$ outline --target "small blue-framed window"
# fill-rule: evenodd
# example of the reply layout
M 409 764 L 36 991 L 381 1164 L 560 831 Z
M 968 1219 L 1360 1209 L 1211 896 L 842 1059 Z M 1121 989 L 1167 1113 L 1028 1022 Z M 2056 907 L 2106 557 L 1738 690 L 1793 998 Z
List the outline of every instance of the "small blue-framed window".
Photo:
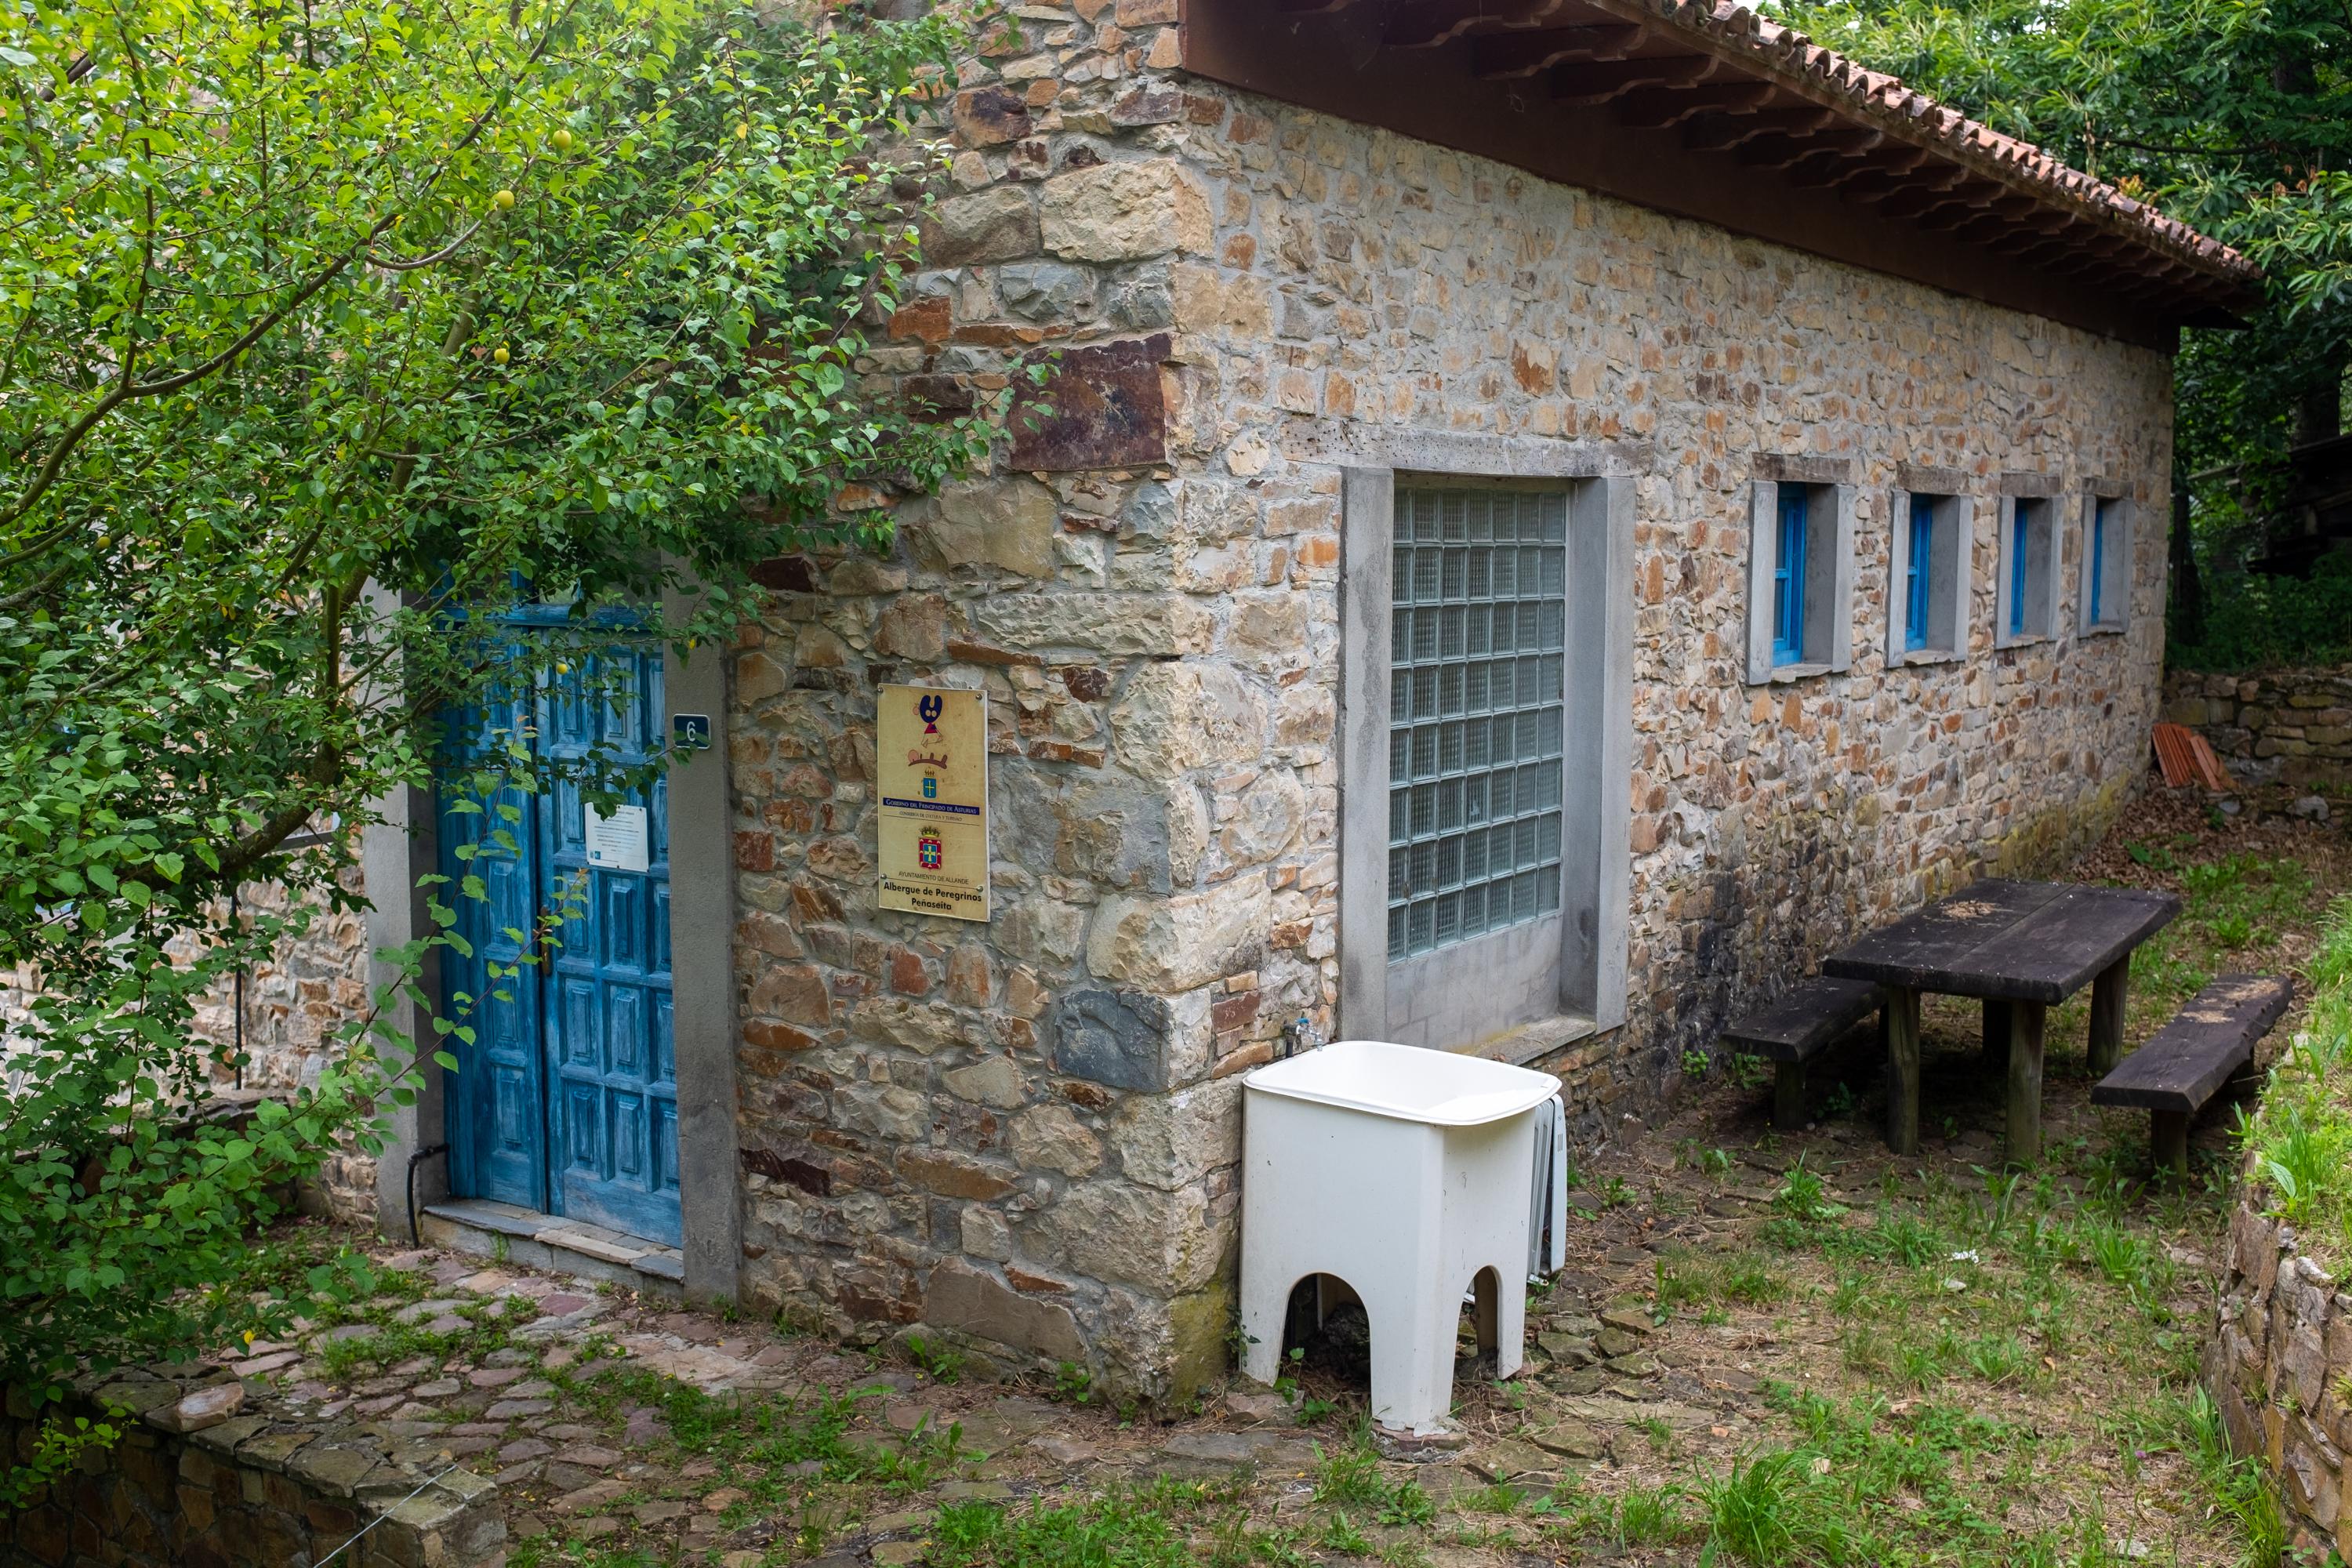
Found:
M 2095 626 L 2103 622 L 2106 542 L 2109 502 L 2106 498 L 2101 497 L 2094 500 L 2090 542 L 2089 591 L 2088 620 Z
M 1922 651 L 1927 647 L 1931 598 L 1934 584 L 1935 500 L 1931 496 L 1916 495 L 1911 497 L 1905 590 L 1905 651 Z
M 2036 500 L 2020 497 L 2014 503 L 2010 549 L 2010 589 L 2007 611 L 2009 635 L 2014 638 L 2025 636 L 2030 552 L 2029 545 Z
M 1809 499 L 1805 487 L 1785 483 L 1779 487 L 1773 588 L 1773 664 L 1780 667 L 1801 662 L 1804 656 L 1805 585 Z

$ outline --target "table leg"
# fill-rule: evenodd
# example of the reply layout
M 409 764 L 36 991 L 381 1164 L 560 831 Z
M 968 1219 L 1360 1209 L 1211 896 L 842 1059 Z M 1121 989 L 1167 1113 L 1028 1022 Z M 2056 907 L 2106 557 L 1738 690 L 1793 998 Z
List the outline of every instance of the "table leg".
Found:
M 1915 1155 L 1919 1149 L 1920 1030 L 1920 994 L 1916 990 L 1891 987 L 1886 989 L 1885 1012 L 1887 1045 L 1887 1145 L 1897 1155 Z
M 2151 1134 L 2153 1163 L 2158 1173 L 2168 1173 L 2179 1178 L 2186 1178 L 2189 1173 L 2189 1118 L 2188 1112 L 2154 1110 L 2151 1113 Z
M 1801 1130 L 1806 1124 L 1806 1063 L 1797 1060 L 1788 1060 L 1778 1063 L 1776 1070 L 1773 1123 L 1776 1130 L 1786 1131 Z
M 2008 1071 L 2007 1134 L 2007 1158 L 2011 1163 L 2026 1164 L 2039 1161 L 2042 1147 L 2041 1111 L 2046 1007 L 2040 1003 L 2018 1002 L 2011 1004 Z
M 2003 999 L 1985 998 L 1982 1003 L 1982 1033 L 1984 1065 L 1988 1072 L 2005 1072 L 2009 1059 L 2011 1033 L 2011 1004 Z
M 2095 1078 L 2103 1078 L 2116 1068 L 2121 1056 L 2125 1009 L 2130 963 L 2129 952 L 2095 977 L 2091 998 L 2087 1053 L 2090 1071 Z

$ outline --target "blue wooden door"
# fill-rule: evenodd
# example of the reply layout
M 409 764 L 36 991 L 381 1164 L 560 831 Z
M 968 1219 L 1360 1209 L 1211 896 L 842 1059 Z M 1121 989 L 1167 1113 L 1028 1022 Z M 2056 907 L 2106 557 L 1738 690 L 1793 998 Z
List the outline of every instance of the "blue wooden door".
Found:
M 538 971 L 521 962 L 532 945 L 540 893 L 535 797 L 514 786 L 481 794 L 471 776 L 478 769 L 495 778 L 497 754 L 516 742 L 528 748 L 537 725 L 538 695 L 527 688 L 519 692 L 494 692 L 483 705 L 453 714 L 437 784 L 438 866 L 449 883 L 440 894 L 456 913 L 456 933 L 467 946 L 442 952 L 443 1011 L 467 1031 L 446 1042 L 460 1066 L 447 1082 L 446 1113 L 452 1189 L 461 1195 L 492 1198 L 542 1212 L 547 1206 L 541 992 Z M 459 890 L 468 876 L 480 878 L 487 897 L 471 897 Z
M 621 799 L 645 811 L 645 870 L 590 864 L 584 801 L 577 784 L 560 776 L 539 803 L 539 856 L 543 900 L 552 909 L 568 893 L 579 917 L 566 922 L 551 962 L 544 1024 L 550 1096 L 551 1173 L 555 1211 L 673 1245 L 682 1237 L 677 1162 L 677 1110 L 673 1040 L 666 779 L 657 775 Z M 647 762 L 660 743 L 664 710 L 660 647 L 617 645 L 547 682 L 541 743 L 559 769 L 597 749 L 624 766 Z
M 473 996 L 473 1041 L 454 1044 L 459 1065 L 447 1099 L 453 1189 L 675 1244 L 682 1240 L 672 1024 L 666 781 L 658 776 L 620 798 L 645 810 L 646 855 L 643 871 L 589 863 L 584 795 L 564 768 L 594 752 L 623 766 L 647 761 L 660 742 L 664 710 L 659 647 L 622 643 L 585 659 L 555 663 L 528 697 L 457 716 L 439 805 L 443 871 L 456 881 L 470 870 L 483 879 L 488 899 L 453 898 L 471 955 L 444 954 L 445 1003 L 456 1013 Z M 540 794 L 510 789 L 468 811 L 457 773 L 511 735 L 523 737 L 543 773 Z M 562 921 L 518 977 L 493 980 L 487 965 L 511 966 L 530 948 L 536 921 L 551 912 Z M 469 863 L 456 856 L 461 844 L 479 846 Z

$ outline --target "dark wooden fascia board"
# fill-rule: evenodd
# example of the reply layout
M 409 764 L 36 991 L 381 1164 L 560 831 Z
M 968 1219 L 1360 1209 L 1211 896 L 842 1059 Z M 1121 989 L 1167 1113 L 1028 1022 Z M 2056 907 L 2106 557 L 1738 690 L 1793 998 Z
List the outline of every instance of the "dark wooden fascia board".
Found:
M 1478 82 L 1455 60 L 1459 90 L 1433 90 L 1433 69 L 1445 50 L 1394 52 L 1360 24 L 1339 40 L 1329 31 L 1347 16 L 1297 16 L 1247 0 L 1182 0 L 1183 67 L 1202 77 L 1525 169 L 1544 177 L 1791 247 L 2170 353 L 2184 320 L 2228 319 L 2224 303 L 2238 292 L 2229 279 L 2202 277 L 2188 295 L 2171 292 L 2149 305 L 2124 295 L 2108 277 L 2062 277 L 1903 223 L 1900 193 L 1882 197 L 1865 222 L 1841 197 L 1838 183 L 1804 189 L 1677 144 L 1674 135 L 1624 125 L 1600 106 L 1548 101 L 1542 93 Z M 1758 79 L 1758 63 L 1678 29 L 1668 32 L 1677 59 L 1705 54 L 1689 80 Z M 1768 77 L 1780 92 L 1862 129 L 1853 108 L 1817 83 Z M 1649 22 L 1641 0 L 1577 0 L 1579 20 L 1598 10 L 1624 23 Z M 1910 142 L 2008 195 L 2016 190 L 2008 179 L 1963 164 L 1948 146 Z M 2082 213 L 2122 250 L 2146 255 L 2149 248 L 2111 228 L 2117 218 Z M 1510 6 L 1513 17 L 1565 17 L 1564 7 L 1533 0 Z M 1454 3 L 1448 14 L 1490 22 L 1496 11 Z M 1475 41 L 1455 37 L 1450 46 L 1465 57 Z M 1929 184 L 1937 172 L 1930 167 L 1914 177 Z M 2139 264 L 2135 254 L 2114 270 Z

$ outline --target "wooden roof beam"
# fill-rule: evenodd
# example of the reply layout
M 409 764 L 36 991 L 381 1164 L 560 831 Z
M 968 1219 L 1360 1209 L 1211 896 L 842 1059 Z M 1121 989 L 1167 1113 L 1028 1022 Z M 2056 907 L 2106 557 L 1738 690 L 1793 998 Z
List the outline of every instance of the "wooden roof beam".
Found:
M 1907 185 L 1916 171 L 1930 159 L 1927 151 L 1897 143 L 1879 145 L 1851 164 L 1842 178 L 1832 181 L 1842 199 L 1874 200 Z
M 1563 62 L 1579 60 L 1614 61 L 1627 58 L 1648 36 L 1645 29 L 1635 24 L 1611 23 L 1527 32 L 1504 32 L 1472 38 L 1472 73 L 1480 79 L 1491 80 L 1526 79 Z
M 1741 114 L 1726 113 L 1694 125 L 1683 135 L 1684 147 L 1701 152 L 1727 152 L 1749 141 L 1769 134 L 1804 135 L 1829 127 L 1837 118 L 1831 110 L 1810 107 L 1796 109 L 1769 108 Z
M 1964 242 L 2000 248 L 2004 254 L 2015 256 L 2022 247 L 2019 243 L 2032 237 L 2032 230 L 2021 226 L 2014 220 L 1987 207 L 1963 219 L 1951 230 L 1954 237 Z
M 1904 185 L 1902 174 L 1877 163 L 1866 163 L 1853 171 L 1851 176 L 1838 186 L 1837 193 L 1842 200 L 1864 204 L 1876 201 Z
M 2068 249 L 2043 264 L 2046 269 L 2063 276 L 2090 275 L 2105 276 L 2116 270 L 2116 262 L 2113 258 L 2086 252 L 2077 247 Z
M 1845 194 L 1849 199 L 1865 204 L 1886 203 L 1891 216 L 1899 204 L 1906 207 L 1925 203 L 1931 197 L 1967 179 L 1967 172 L 1957 164 L 1935 163 L 1935 155 L 1924 148 L 1914 150 L 1927 155 L 1924 163 L 1898 172 L 1901 177 L 1887 189 L 1849 189 Z
M 1991 199 L 1999 188 L 1978 184 L 1965 184 L 1955 187 L 1940 200 L 1911 219 L 1912 226 L 1930 232 L 1951 230 L 1969 223 L 1990 210 Z
M 1539 26 L 1565 6 L 1568 0 L 1484 0 L 1478 4 L 1468 4 L 1464 0 L 1407 0 L 1395 10 L 1382 36 L 1382 47 L 1393 48 L 1427 48 L 1440 47 L 1465 34 L 1487 27 L 1524 28 Z
M 1788 169 L 1783 176 L 1793 185 L 1807 188 L 1838 187 L 1874 171 L 1870 163 L 1858 161 L 1857 155 L 1874 150 L 1878 132 L 1868 132 L 1874 140 L 1846 150 L 1830 149 Z
M 1769 169 L 1788 169 L 1826 153 L 1845 155 L 1868 150 L 1883 141 L 1883 132 L 1861 128 L 1837 128 L 1805 136 L 1781 135 L 1759 139 L 1738 150 L 1736 160 L 1743 166 Z
M 1975 177 L 1971 172 L 1955 163 L 1943 171 L 1927 171 L 1913 178 L 1910 190 L 1898 192 L 1884 199 L 1881 211 L 1889 218 L 1906 221 L 1940 207 L 1953 199 L 1953 194 L 1967 186 Z
M 1630 93 L 1621 101 L 1615 112 L 1621 122 L 1637 129 L 1665 129 L 1701 114 L 1712 112 L 1735 115 L 1751 112 L 1771 98 L 1775 89 L 1769 83 L 1732 81 L 1684 89 L 1651 88 Z
M 1606 103 L 1637 88 L 1657 86 L 1695 86 L 1718 70 L 1721 64 L 1714 56 L 1690 55 L 1624 60 L 1621 62 L 1556 66 L 1552 68 L 1551 89 L 1554 99 L 1566 105 L 1592 106 Z

